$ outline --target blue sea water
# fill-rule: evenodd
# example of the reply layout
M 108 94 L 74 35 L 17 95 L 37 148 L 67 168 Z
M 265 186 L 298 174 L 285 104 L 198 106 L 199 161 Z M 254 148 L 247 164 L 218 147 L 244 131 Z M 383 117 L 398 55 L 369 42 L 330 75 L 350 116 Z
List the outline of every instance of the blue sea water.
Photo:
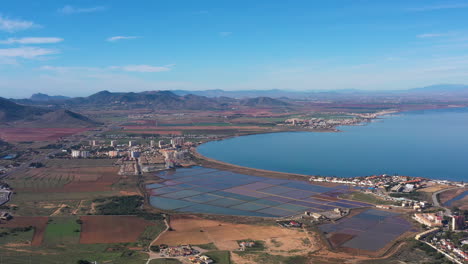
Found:
M 468 108 L 452 108 L 446 109 L 429 110 L 400 113 L 396 115 L 389 115 L 363 126 L 346 126 L 340 127 L 341 133 L 328 132 L 295 132 L 275 133 L 245 136 L 218 141 L 209 142 L 198 147 L 199 153 L 210 158 L 242 166 L 275 171 L 313 175 L 348 177 L 373 175 L 374 174 L 394 174 L 460 181 L 468 181 Z
M 452 199 L 446 202 L 446 203 L 443 205 L 448 207 L 452 206 L 453 202 L 454 202 L 458 201 L 462 199 L 466 196 L 468 195 L 468 191 L 464 191 L 464 192 L 460 194 Z

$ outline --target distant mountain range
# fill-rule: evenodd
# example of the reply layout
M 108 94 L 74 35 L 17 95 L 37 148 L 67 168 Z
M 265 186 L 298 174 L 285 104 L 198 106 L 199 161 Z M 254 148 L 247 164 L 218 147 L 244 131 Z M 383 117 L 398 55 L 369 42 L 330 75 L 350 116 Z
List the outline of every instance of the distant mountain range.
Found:
M 102 91 L 87 97 L 80 97 L 64 99 L 61 97 L 50 97 L 41 94 L 40 98 L 49 98 L 45 100 L 19 99 L 10 99 L 19 104 L 26 105 L 43 105 L 54 106 L 58 108 L 69 108 L 92 107 L 122 109 L 133 109 L 142 108 L 160 110 L 219 110 L 228 109 L 234 107 L 286 107 L 292 104 L 282 100 L 265 97 L 238 99 L 220 96 L 221 97 L 210 97 L 191 94 L 178 95 L 171 91 L 149 91 L 137 93 L 131 92 L 124 93 L 120 92 Z
M 91 127 L 99 125 L 99 123 L 85 116 L 65 109 L 59 109 L 57 110 L 34 106 L 22 105 L 0 97 L 0 125 L 25 125 L 33 127 Z
M 33 94 L 29 99 L 10 99 L 16 102 L 28 104 L 42 104 L 46 102 L 56 103 L 60 102 L 68 104 L 95 104 L 99 103 L 110 104 L 134 104 L 140 102 L 143 104 L 147 103 L 156 107 L 167 108 L 169 104 L 174 105 L 174 108 L 191 108 L 195 109 L 200 108 L 200 103 L 209 103 L 206 107 L 219 108 L 219 103 L 231 103 L 238 99 L 261 97 L 267 97 L 279 99 L 287 99 L 340 98 L 348 96 L 391 96 L 400 95 L 405 96 L 413 94 L 445 94 L 464 95 L 468 96 L 468 85 L 458 84 L 440 84 L 423 87 L 404 90 L 366 90 L 352 89 L 330 90 L 315 90 L 301 91 L 274 89 L 266 90 L 244 90 L 228 91 L 220 89 L 192 91 L 188 90 L 154 91 L 149 91 L 136 93 L 132 92 L 116 92 L 102 91 L 87 97 L 78 97 L 72 98 L 60 95 L 52 96 L 41 93 Z M 210 98 L 217 98 L 216 102 L 208 99 Z
M 441 94 L 461 94 L 468 95 L 468 85 L 456 84 L 441 84 L 424 87 L 402 90 L 365 90 L 353 89 L 331 90 L 327 90 L 323 91 L 319 90 L 301 91 L 282 90 L 278 89 L 265 90 L 227 91 L 219 89 L 213 90 L 190 91 L 188 90 L 177 90 L 171 91 L 176 94 L 181 95 L 193 94 L 196 95 L 210 97 L 218 97 L 223 96 L 225 97 L 240 98 L 265 97 L 278 98 L 302 99 L 307 98 L 329 98 L 358 95 L 374 96 L 391 95 L 406 95 L 416 93 L 421 93 L 432 94 L 436 93 Z

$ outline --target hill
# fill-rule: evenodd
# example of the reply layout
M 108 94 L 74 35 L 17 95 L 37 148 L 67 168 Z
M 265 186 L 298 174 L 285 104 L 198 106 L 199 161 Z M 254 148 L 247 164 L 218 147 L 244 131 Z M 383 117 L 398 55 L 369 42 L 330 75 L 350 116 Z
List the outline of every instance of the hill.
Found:
M 254 97 L 256 98 L 252 98 L 244 99 L 239 102 L 241 106 L 256 107 L 284 107 L 289 106 L 292 104 L 283 101 L 281 100 L 275 99 L 268 97 Z
M 0 97 L 0 122 L 10 122 L 20 120 L 33 120 L 39 116 L 40 116 L 51 111 L 51 110 L 43 108 L 28 106 L 17 104 L 9 100 Z
M 92 127 L 100 125 L 101 123 L 95 121 L 83 115 L 64 109 L 60 109 L 55 111 L 47 113 L 43 115 L 37 120 L 33 122 L 36 126 L 43 126 L 44 123 L 47 126 L 53 125 L 61 127 Z
M 62 96 L 59 95 L 55 96 L 50 96 L 46 94 L 40 93 L 35 93 L 37 94 L 33 94 L 30 98 L 30 100 L 35 101 L 48 101 L 65 100 L 70 99 L 70 97 Z
M 62 109 L 56 110 L 33 106 L 21 105 L 0 97 L 0 122 L 5 125 L 21 126 L 21 125 L 45 127 L 89 127 L 99 125 L 99 123 L 88 118 L 82 115 L 68 110 Z
M 190 94 L 182 96 L 177 95 L 169 91 L 152 91 L 137 93 L 132 92 L 124 93 L 115 93 L 107 91 L 102 91 L 90 96 L 70 99 L 65 101 L 65 105 L 76 106 L 95 106 L 108 107 L 131 108 L 149 108 L 161 110 L 176 110 L 180 109 L 191 110 L 211 110 L 224 108 L 224 104 L 213 98 L 204 97 Z

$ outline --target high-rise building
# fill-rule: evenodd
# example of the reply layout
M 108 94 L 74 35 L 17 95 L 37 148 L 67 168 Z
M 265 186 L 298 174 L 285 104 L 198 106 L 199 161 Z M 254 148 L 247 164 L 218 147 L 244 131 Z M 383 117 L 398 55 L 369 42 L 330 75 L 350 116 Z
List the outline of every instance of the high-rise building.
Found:
M 184 138 L 182 137 L 175 137 L 177 138 L 173 138 L 172 137 L 171 142 L 172 147 L 182 146 L 184 143 Z
M 81 155 L 81 151 L 79 150 L 72 150 L 71 153 L 72 158 L 79 158 Z
M 90 157 L 90 152 L 88 151 L 81 151 L 80 155 L 82 158 L 86 158 Z
M 155 142 L 156 141 L 152 140 L 150 142 L 150 147 L 154 148 L 155 144 Z
M 136 141 L 130 140 L 129 143 L 129 147 L 133 147 L 136 146 Z
M 117 143 L 115 140 L 111 140 L 110 142 L 110 146 L 112 147 L 116 147 Z
M 159 148 L 163 148 L 165 144 L 163 140 L 159 140 L 158 145 Z
M 451 224 L 452 230 L 463 230 L 465 226 L 465 220 L 463 215 L 453 215 Z

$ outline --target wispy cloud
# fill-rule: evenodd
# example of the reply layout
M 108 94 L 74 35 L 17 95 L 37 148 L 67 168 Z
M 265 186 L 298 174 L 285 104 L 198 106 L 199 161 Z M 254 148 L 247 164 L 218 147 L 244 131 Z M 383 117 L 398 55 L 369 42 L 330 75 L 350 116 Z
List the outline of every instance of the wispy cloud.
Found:
M 54 54 L 58 53 L 58 51 L 53 49 L 49 49 L 33 47 L 20 47 L 18 48 L 14 48 L 0 49 L 0 57 L 15 57 L 28 59 L 32 59 L 41 56 L 47 55 Z
M 0 40 L 0 44 L 49 44 L 62 42 L 64 40 L 63 38 L 49 37 L 27 37 L 23 38 L 9 38 L 5 40 Z
M 438 37 L 449 36 L 449 34 L 445 33 L 423 33 L 425 34 L 420 34 L 416 36 L 419 38 L 433 38 Z
M 40 26 L 33 22 L 24 20 L 16 19 L 11 19 L 7 17 L 0 15 L 0 31 L 3 31 L 7 32 L 12 33 L 19 31 L 25 30 Z
M 226 37 L 232 35 L 232 32 L 228 32 L 227 31 L 223 32 L 219 32 L 219 35 L 222 37 Z
M 47 65 L 39 67 L 40 70 L 51 71 L 59 73 L 82 72 L 86 72 L 88 73 L 93 72 L 97 73 L 98 72 L 103 73 L 111 71 L 139 72 L 163 72 L 172 70 L 173 65 L 160 66 L 142 65 L 132 65 L 120 66 L 98 67 L 93 67 L 71 66 L 54 66 Z
M 455 3 L 453 4 L 445 4 L 437 5 L 425 6 L 413 8 L 410 8 L 407 10 L 412 11 L 420 12 L 427 11 L 439 10 L 448 9 L 455 9 L 468 8 L 468 3 Z
M 137 36 L 115 36 L 107 38 L 107 41 L 111 42 L 115 42 L 121 40 L 126 40 L 140 38 Z
M 89 13 L 91 13 L 103 11 L 107 9 L 107 8 L 103 6 L 87 7 L 86 8 L 80 7 L 76 7 L 68 5 L 64 6 L 64 7 L 57 10 L 58 13 L 67 15 L 70 14 Z
M 161 66 L 141 65 L 128 65 L 124 66 L 113 66 L 109 68 L 119 70 L 130 72 L 162 72 L 169 71 L 173 68 L 170 68 L 174 65 Z

